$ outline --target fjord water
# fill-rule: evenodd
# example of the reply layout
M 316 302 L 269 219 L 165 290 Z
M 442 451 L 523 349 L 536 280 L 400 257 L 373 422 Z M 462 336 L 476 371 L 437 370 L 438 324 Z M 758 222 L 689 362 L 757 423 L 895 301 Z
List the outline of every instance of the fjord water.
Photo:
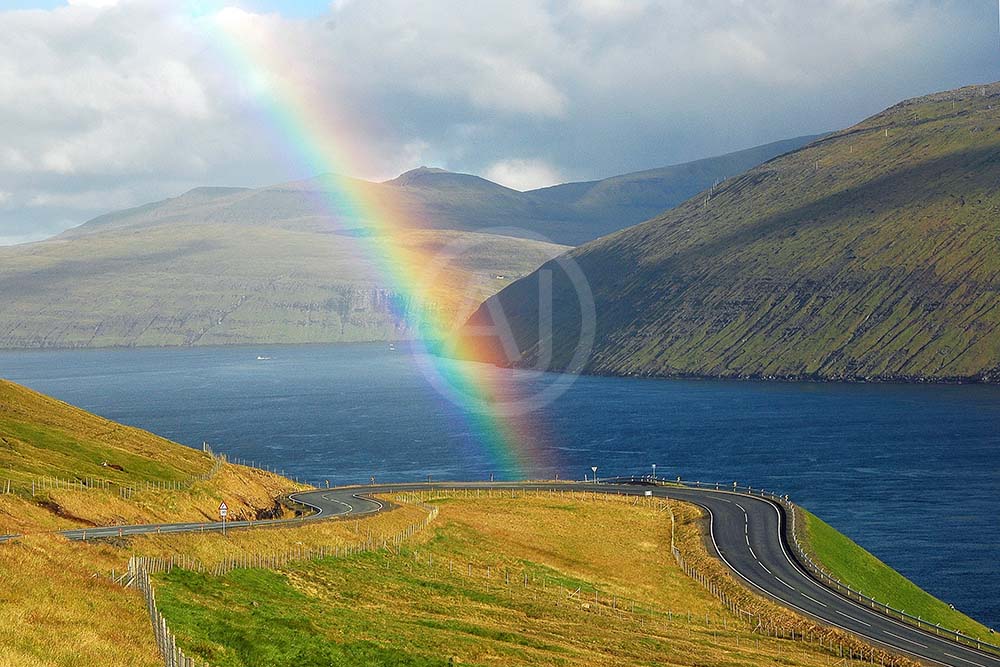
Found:
M 522 435 L 548 462 L 530 473 L 537 477 L 581 478 L 596 464 L 600 474 L 646 473 L 655 462 L 658 475 L 696 480 L 746 483 L 787 493 L 923 587 L 990 626 L 1000 623 L 1000 388 L 985 386 L 857 385 L 662 380 L 580 377 L 561 398 L 526 417 Z M 328 346 L 0 352 L 0 375 L 104 416 L 196 447 L 207 440 L 219 451 L 319 483 L 366 482 L 372 474 L 382 481 L 501 478 L 503 474 L 482 442 L 486 428 L 436 391 L 420 369 L 419 353 L 378 344 Z M 550 375 L 477 366 L 473 372 L 490 376 L 509 395 L 529 395 L 553 379 Z

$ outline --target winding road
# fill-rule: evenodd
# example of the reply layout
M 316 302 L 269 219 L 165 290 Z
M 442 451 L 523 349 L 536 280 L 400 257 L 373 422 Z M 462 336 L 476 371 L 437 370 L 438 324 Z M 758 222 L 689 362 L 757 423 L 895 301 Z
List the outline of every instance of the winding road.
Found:
M 313 515 L 295 519 L 259 521 L 229 521 L 227 528 L 319 520 L 334 517 L 357 517 L 378 513 L 387 507 L 371 495 L 422 490 L 493 489 L 542 490 L 556 489 L 605 493 L 645 494 L 689 502 L 705 509 L 710 517 L 711 542 L 718 556 L 738 578 L 755 591 L 820 622 L 846 630 L 874 644 L 909 656 L 925 663 L 961 667 L 1000 667 L 1000 657 L 958 643 L 893 619 L 846 598 L 817 582 L 796 560 L 784 537 L 785 514 L 782 507 L 768 498 L 715 490 L 630 484 L 557 483 L 438 483 L 434 484 L 397 484 L 360 487 L 344 487 L 295 493 L 291 499 L 313 509 Z M 124 535 L 222 530 L 222 523 L 180 523 L 81 529 L 62 532 L 66 537 L 77 540 Z

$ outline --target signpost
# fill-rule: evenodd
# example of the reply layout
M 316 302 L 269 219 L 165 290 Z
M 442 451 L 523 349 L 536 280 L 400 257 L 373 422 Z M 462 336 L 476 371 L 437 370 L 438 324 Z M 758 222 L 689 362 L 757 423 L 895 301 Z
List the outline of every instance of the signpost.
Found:
M 219 509 L 219 513 L 222 520 L 223 526 L 223 535 L 226 536 L 226 521 L 228 513 L 228 506 L 224 501 L 220 503 Z
M 598 467 L 596 466 L 592 466 L 591 469 L 594 475 L 593 479 L 594 483 L 598 483 L 597 473 Z

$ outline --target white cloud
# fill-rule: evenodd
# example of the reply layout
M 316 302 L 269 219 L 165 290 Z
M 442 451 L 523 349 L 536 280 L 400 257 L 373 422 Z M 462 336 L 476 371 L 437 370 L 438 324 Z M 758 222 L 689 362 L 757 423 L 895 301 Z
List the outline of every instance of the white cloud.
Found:
M 67 0 L 67 5 L 78 7 L 103 8 L 113 7 L 119 4 L 119 0 Z
M 498 161 L 492 164 L 486 169 L 484 176 L 488 179 L 516 190 L 524 191 L 561 183 L 565 180 L 559 172 L 542 160 L 522 159 L 510 159 Z
M 122 206 L 161 198 L 199 184 L 261 185 L 303 177 L 328 168 L 366 178 L 386 178 L 421 163 L 481 174 L 520 190 L 568 178 L 590 178 L 691 159 L 789 136 L 840 127 L 907 96 L 1000 77 L 995 55 L 995 23 L 988 7 L 974 3 L 907 0 L 802 2 L 798 0 L 536 0 L 338 1 L 326 17 L 303 20 L 228 8 L 219 15 L 192 13 L 172 0 L 77 0 L 49 12 L 0 12 L 0 182 L 10 194 L 3 211 L 22 205 L 24 215 L 0 215 L 0 235 L 18 237 Z M 318 141 L 292 100 L 323 121 L 332 140 Z M 319 157 L 303 160 L 300 147 L 321 144 Z M 238 53 L 247 44 L 258 56 Z

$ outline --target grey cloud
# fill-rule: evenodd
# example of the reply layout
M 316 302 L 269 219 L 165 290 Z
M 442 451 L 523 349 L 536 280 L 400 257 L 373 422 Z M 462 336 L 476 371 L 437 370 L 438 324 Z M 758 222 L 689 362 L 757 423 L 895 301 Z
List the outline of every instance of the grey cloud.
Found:
M 246 39 L 270 43 L 301 85 L 313 92 L 358 150 L 346 167 L 362 177 L 387 178 L 420 162 L 502 177 L 527 188 L 533 179 L 590 178 L 687 160 L 787 137 L 845 126 L 905 97 L 1000 77 L 996 7 L 987 3 L 917 0 L 544 0 L 411 3 L 401 0 L 338 3 L 329 16 L 313 21 L 231 12 L 222 20 Z M 110 209 L 164 197 L 200 184 L 257 185 L 304 177 L 314 168 L 298 160 L 293 147 L 272 124 L 260 88 L 228 59 L 205 19 L 179 13 L 181 3 L 136 0 L 105 8 L 74 6 L 46 12 L 0 12 L 0 193 L 0 242 L 40 237 Z

